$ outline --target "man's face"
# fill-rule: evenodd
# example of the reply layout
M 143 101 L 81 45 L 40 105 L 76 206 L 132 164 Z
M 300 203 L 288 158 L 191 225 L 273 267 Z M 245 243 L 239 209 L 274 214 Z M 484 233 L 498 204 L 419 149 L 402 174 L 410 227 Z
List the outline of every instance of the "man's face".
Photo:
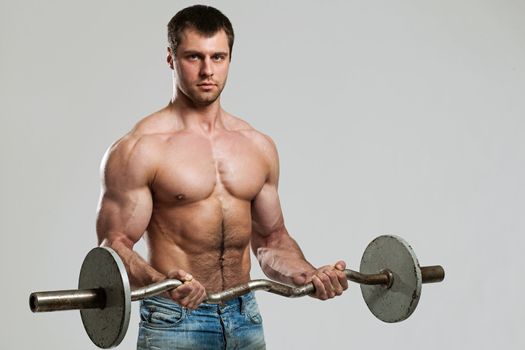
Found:
M 209 38 L 205 36 L 193 29 L 189 28 L 183 31 L 176 52 L 174 59 L 170 49 L 168 55 L 168 62 L 171 68 L 176 71 L 176 80 L 177 88 L 198 106 L 205 106 L 210 104 L 217 100 L 221 93 L 225 85 L 228 73 L 230 59 L 230 55 L 227 35 L 222 29 Z

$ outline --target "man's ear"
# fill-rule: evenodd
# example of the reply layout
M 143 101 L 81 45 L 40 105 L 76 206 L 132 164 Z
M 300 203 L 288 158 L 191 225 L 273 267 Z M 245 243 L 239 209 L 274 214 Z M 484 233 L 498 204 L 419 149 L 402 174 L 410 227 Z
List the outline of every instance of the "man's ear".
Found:
M 169 67 L 173 70 L 174 68 L 174 56 L 171 48 L 169 47 L 167 47 L 167 57 L 166 59 Z

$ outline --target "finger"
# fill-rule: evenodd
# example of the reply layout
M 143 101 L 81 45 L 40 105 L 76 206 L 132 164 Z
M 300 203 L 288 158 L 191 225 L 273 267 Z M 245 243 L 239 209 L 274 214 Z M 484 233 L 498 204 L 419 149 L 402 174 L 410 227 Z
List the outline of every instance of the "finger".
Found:
M 326 270 L 319 274 L 319 276 L 323 283 L 325 287 L 325 289 L 328 295 L 328 298 L 332 298 L 336 296 L 335 287 L 333 284 L 334 280 L 337 280 L 336 276 L 332 270 Z
M 205 295 L 205 290 L 203 286 L 199 283 L 197 283 L 194 287 L 194 289 L 189 297 L 190 297 L 189 304 L 188 302 L 188 307 L 192 309 L 196 309 L 201 302 L 203 297 L 203 292 Z
M 194 286 L 189 286 L 190 288 L 188 294 L 181 298 L 179 303 L 180 303 L 181 306 L 186 307 L 190 307 L 192 303 L 195 298 L 196 291 Z
M 189 282 L 193 281 L 193 277 L 192 275 L 188 273 L 188 274 L 185 275 L 184 279 L 185 283 L 188 282 Z
M 348 289 L 348 280 L 346 274 L 345 275 L 344 271 L 340 271 L 336 270 L 335 272 L 337 276 L 339 282 L 343 290 L 343 291 Z
M 341 284 L 339 279 L 338 272 L 340 273 L 340 271 L 336 270 L 330 270 L 332 271 L 328 271 L 324 272 L 330 277 L 331 286 L 333 289 L 334 294 L 333 296 L 337 295 L 341 295 L 343 292 L 343 288 Z
M 197 293 L 196 298 L 192 300 L 192 302 L 190 306 L 193 309 L 197 309 L 201 303 L 202 303 L 206 296 L 206 292 L 204 287 L 201 286 L 200 290 L 199 288 L 199 293 Z
M 339 261 L 334 265 L 337 270 L 344 271 L 346 268 L 346 264 L 343 260 Z
M 313 282 L 315 288 L 315 292 L 314 296 L 320 300 L 324 300 L 328 299 L 328 295 L 324 284 L 318 275 L 314 275 L 312 278 L 312 284 Z
M 180 269 L 178 269 L 169 274 L 170 278 L 174 278 L 179 280 L 183 282 L 187 282 L 192 280 L 193 278 L 193 276 L 184 270 Z
M 191 288 L 190 292 L 188 294 L 184 299 L 183 297 L 183 302 L 185 303 L 186 307 L 191 307 L 196 303 L 198 298 L 200 297 L 202 288 L 201 284 L 196 281 L 192 281 L 190 282 L 186 282 Z
M 316 298 L 323 300 L 329 299 L 328 298 L 328 290 L 326 289 L 326 285 L 323 279 L 327 279 L 327 276 L 323 274 L 318 274 L 313 277 L 312 278 L 312 282 L 314 283 L 315 289 L 315 294 Z
M 344 261 L 340 260 L 334 264 L 340 285 L 341 285 L 344 291 L 348 288 L 348 281 L 346 275 L 344 272 L 346 268 L 346 264 Z
M 170 295 L 174 301 L 178 302 L 178 304 L 181 300 L 189 295 L 191 291 L 191 285 L 187 284 L 183 284 L 175 289 L 170 291 Z

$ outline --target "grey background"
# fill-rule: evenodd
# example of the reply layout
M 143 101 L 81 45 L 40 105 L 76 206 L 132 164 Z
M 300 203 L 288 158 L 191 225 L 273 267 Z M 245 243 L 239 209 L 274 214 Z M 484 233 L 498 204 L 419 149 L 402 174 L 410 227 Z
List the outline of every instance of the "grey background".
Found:
M 355 285 L 341 298 L 323 303 L 309 298 L 287 300 L 263 293 L 258 294 L 269 349 L 363 348 L 374 342 L 373 348 L 416 349 L 422 348 L 524 349 L 525 302 L 523 297 L 524 185 L 525 2 L 521 1 L 384 1 L 212 1 L 232 20 L 237 35 L 228 85 L 222 99 L 224 107 L 274 138 L 281 154 L 281 197 L 287 225 L 311 262 L 319 266 L 343 258 L 350 267 L 358 268 L 363 248 L 377 235 L 388 233 L 402 235 L 414 248 L 422 264 L 440 263 L 448 270 L 445 284 L 424 286 L 419 308 L 407 322 L 391 325 L 381 323 L 370 315 Z M 1 200 L 2 241 L 0 259 L 2 268 L 0 347 L 4 349 L 94 349 L 83 330 L 78 312 L 31 315 L 26 301 L 30 291 L 75 287 L 83 256 L 96 244 L 94 222 L 99 190 L 99 163 L 105 149 L 143 116 L 167 104 L 171 94 L 171 78 L 165 63 L 165 25 L 175 12 L 191 3 L 187 1 L 5 1 L 0 4 Z M 137 330 L 137 303 L 130 328 L 120 349 L 133 349 Z M 262 276 L 255 265 L 253 277 Z

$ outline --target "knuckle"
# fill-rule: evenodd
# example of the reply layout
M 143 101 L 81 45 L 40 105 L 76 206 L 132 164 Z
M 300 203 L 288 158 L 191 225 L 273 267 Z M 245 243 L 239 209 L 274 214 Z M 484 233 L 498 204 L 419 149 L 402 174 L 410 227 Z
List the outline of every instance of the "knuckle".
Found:
M 330 276 L 336 276 L 336 271 L 334 269 L 330 269 L 330 270 L 325 271 L 326 274 Z
M 322 274 L 319 278 L 320 278 L 322 282 L 326 283 L 329 282 L 329 278 L 326 274 Z

